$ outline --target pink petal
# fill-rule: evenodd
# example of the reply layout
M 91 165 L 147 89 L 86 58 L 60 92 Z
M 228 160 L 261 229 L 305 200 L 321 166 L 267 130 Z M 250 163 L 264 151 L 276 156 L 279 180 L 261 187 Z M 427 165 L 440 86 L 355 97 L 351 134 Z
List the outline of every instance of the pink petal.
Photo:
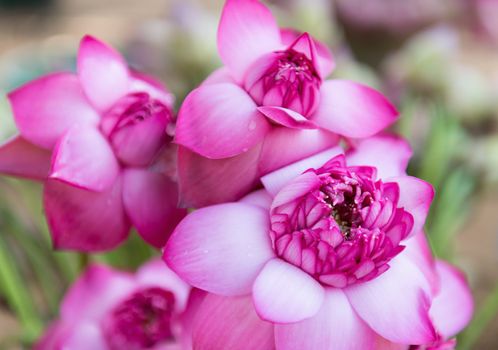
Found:
M 375 349 L 378 350 L 410 350 L 410 345 L 404 344 L 393 343 L 386 339 L 381 337 L 382 336 L 377 336 L 376 338 L 376 342 Z
M 324 302 L 317 314 L 312 318 L 299 322 L 291 324 L 279 324 L 275 325 L 275 341 L 278 349 L 293 350 L 365 350 L 374 349 L 375 341 L 375 334 L 354 311 L 342 290 L 330 288 L 326 290 Z
M 260 174 L 264 175 L 295 162 L 311 156 L 315 154 L 337 145 L 339 141 L 337 135 L 324 130 L 312 130 L 281 128 L 273 128 L 266 136 L 264 141 L 263 148 L 259 164 Z
M 316 57 L 320 74 L 322 78 L 328 76 L 333 70 L 335 66 L 335 61 L 332 53 L 326 45 L 316 39 L 312 38 L 313 41 L 316 48 L 317 55 Z M 280 30 L 283 44 L 287 46 L 291 45 L 301 34 L 301 33 L 293 29 L 286 28 Z
M 95 192 L 81 189 L 59 181 L 50 179 L 45 183 L 44 194 L 44 204 L 45 212 L 55 248 L 90 252 L 108 250 L 114 248 L 127 237 L 130 227 L 123 208 L 122 199 L 121 180 L 118 178 L 114 185 L 104 192 Z
M 318 127 L 311 121 L 310 121 L 300 114 L 289 109 L 281 107 L 264 106 L 256 108 L 268 118 L 274 122 L 278 124 L 289 128 L 302 129 L 315 129 Z
M 104 111 L 111 107 L 116 101 L 127 93 L 130 87 L 130 76 L 126 62 L 118 52 L 106 44 L 88 35 L 81 40 L 77 61 L 78 75 L 84 91 L 86 95 L 95 107 L 100 111 Z
M 429 288 L 427 281 L 421 270 L 404 254 L 400 254 L 390 262 L 390 269 L 374 279 L 370 281 L 354 285 L 345 289 L 346 294 L 353 307 L 360 317 L 376 332 L 388 340 L 399 343 L 412 344 L 425 344 L 430 343 L 436 339 L 436 334 L 428 314 L 430 305 Z
M 329 80 L 322 83 L 320 104 L 312 119 L 317 125 L 334 132 L 347 137 L 360 138 L 371 136 L 393 123 L 396 120 L 398 113 L 393 105 L 379 92 L 361 84 L 343 80 Z
M 253 192 L 242 198 L 239 202 L 253 205 L 269 211 L 272 203 L 273 199 L 266 190 L 262 189 Z
M 339 147 L 335 147 L 289 165 L 273 172 L 262 177 L 261 180 L 265 188 L 270 194 L 274 196 L 287 184 L 305 171 L 312 168 L 315 169 L 319 168 L 325 164 L 329 160 L 342 153 L 342 149 Z
M 433 300 L 430 310 L 430 314 L 439 333 L 441 333 L 445 338 L 449 338 L 455 335 L 463 329 L 469 322 L 473 315 L 474 305 L 472 295 L 468 284 L 463 274 L 454 267 L 444 261 L 438 260 L 436 263 L 436 269 L 440 279 L 440 290 L 437 296 Z
M 418 233 L 422 230 L 434 196 L 434 190 L 431 184 L 417 178 L 409 176 L 402 176 L 400 177 L 390 178 L 389 181 L 398 183 L 400 190 L 400 194 L 398 203 L 398 207 L 403 207 L 413 216 L 414 222 L 410 235 Z
M 136 286 L 141 288 L 146 287 L 160 287 L 173 293 L 175 297 L 175 312 L 179 314 L 183 312 L 187 306 L 188 301 L 191 288 L 172 271 L 167 266 L 161 259 L 154 259 L 148 262 L 147 262 L 140 267 L 135 275 L 136 281 Z
M 257 277 L 254 283 L 253 290 L 253 298 L 256 311 L 261 318 L 272 322 L 283 323 L 289 323 L 301 321 L 315 315 L 323 304 L 325 290 L 315 279 L 300 269 L 277 258 L 269 261 Z
M 131 77 L 129 93 L 136 93 L 145 92 L 152 98 L 159 101 L 169 108 L 173 108 L 174 100 L 174 96 L 167 89 L 165 85 L 161 82 L 152 77 L 140 72 L 132 71 L 131 73 Z
M 28 142 L 20 136 L 15 136 L 0 146 L 0 172 L 10 175 L 24 177 L 38 180 L 42 180 L 46 178 L 49 172 L 51 159 L 51 152 L 38 147 Z
M 299 35 L 289 46 L 288 50 L 294 50 L 303 54 L 311 61 L 313 65 L 316 70 L 320 75 L 320 77 L 323 77 L 321 67 L 318 63 L 318 55 L 314 40 L 309 34 L 305 32 Z
M 229 0 L 225 3 L 218 29 L 218 50 L 224 64 L 228 67 L 235 78 L 240 81 L 243 77 L 248 67 L 258 58 L 267 53 L 281 48 L 280 34 L 278 26 L 270 11 L 262 4 L 257 0 Z
M 99 130 L 92 126 L 79 126 L 77 125 L 68 130 L 59 141 L 54 150 L 50 174 L 50 178 L 59 180 L 81 188 L 96 191 L 104 191 L 114 184 L 120 172 L 120 167 L 118 162 L 111 147 Z
M 231 77 L 230 70 L 226 67 L 221 67 L 212 72 L 202 83 L 202 85 L 214 84 L 223 83 L 229 83 L 236 84 L 235 80 Z
M 188 207 L 199 208 L 204 206 L 237 200 L 249 192 L 254 188 L 258 181 L 257 172 L 257 163 L 260 155 L 261 145 L 252 148 L 247 152 L 234 157 L 224 159 L 214 160 L 202 157 L 180 146 L 178 152 L 178 178 L 180 190 L 180 201 L 183 207 Z
M 383 179 L 395 176 L 401 176 L 406 175 L 406 169 L 409 161 L 412 155 L 412 151 L 410 146 L 407 141 L 400 137 L 387 136 L 377 136 L 362 140 L 347 154 L 347 162 L 349 166 L 357 165 L 358 166 L 372 166 L 377 168 L 377 178 Z
M 123 201 L 128 216 L 142 238 L 147 242 L 159 249 L 164 246 L 170 234 L 183 217 L 187 214 L 186 209 L 177 209 L 178 197 L 178 192 L 177 185 L 165 176 L 145 169 L 138 169 L 129 168 L 124 171 L 123 176 Z
M 269 228 L 269 214 L 261 208 L 241 203 L 227 203 L 200 209 L 190 214 L 179 224 L 166 245 L 163 257 L 169 266 L 184 280 L 193 286 L 214 293 L 224 295 L 242 295 L 250 292 L 252 283 L 265 263 L 274 256 L 268 232 Z
M 84 95 L 77 76 L 70 73 L 55 73 L 40 78 L 26 84 L 10 93 L 8 97 L 11 103 L 16 124 L 23 138 L 32 143 L 43 148 L 50 149 L 54 146 L 60 136 L 72 126 L 76 124 L 96 124 L 100 117 L 89 103 Z
M 280 206 L 293 201 L 318 188 L 323 184 L 318 177 L 314 172 L 306 172 L 293 179 L 282 188 L 275 196 L 272 203 L 272 208 Z
M 135 289 L 134 282 L 130 274 L 117 271 L 102 265 L 90 265 L 69 289 L 65 296 L 61 306 L 61 318 L 64 322 L 71 323 L 81 321 L 85 319 L 98 321 L 118 303 L 129 296 Z
M 82 350 L 92 349 L 93 350 L 108 350 L 108 346 L 103 335 L 100 327 L 98 323 L 88 322 L 82 322 L 74 327 L 70 333 L 66 335 L 65 339 L 60 342 L 61 349 Z
M 255 104 L 246 92 L 234 84 L 224 83 L 220 84 L 203 85 L 189 94 L 185 100 L 179 112 L 176 130 L 176 142 L 203 156 L 215 159 L 231 157 L 246 152 L 262 140 L 270 127 L 266 119 L 257 109 Z
M 197 314 L 194 321 L 193 338 L 194 349 L 211 350 L 219 350 L 223 349 L 238 350 L 269 350 L 274 349 L 273 325 L 260 319 L 254 309 L 251 298 L 247 296 L 243 297 L 225 297 L 208 294 L 198 310 Z

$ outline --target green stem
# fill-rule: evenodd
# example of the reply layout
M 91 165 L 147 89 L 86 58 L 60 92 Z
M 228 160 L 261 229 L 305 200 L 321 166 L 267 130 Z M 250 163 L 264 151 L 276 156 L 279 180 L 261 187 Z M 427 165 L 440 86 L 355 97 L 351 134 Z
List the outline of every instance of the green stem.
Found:
M 28 340 L 33 340 L 37 338 L 43 327 L 43 324 L 29 294 L 27 285 L 16 268 L 14 257 L 10 254 L 7 245 L 0 234 L 0 288 L 9 305 L 15 312 L 24 329 L 25 337 Z
M 459 336 L 458 347 L 459 350 L 468 350 L 472 348 L 491 321 L 495 318 L 498 313 L 498 282 L 492 292 L 488 296 L 481 307 L 479 308 L 470 324 L 464 332 Z

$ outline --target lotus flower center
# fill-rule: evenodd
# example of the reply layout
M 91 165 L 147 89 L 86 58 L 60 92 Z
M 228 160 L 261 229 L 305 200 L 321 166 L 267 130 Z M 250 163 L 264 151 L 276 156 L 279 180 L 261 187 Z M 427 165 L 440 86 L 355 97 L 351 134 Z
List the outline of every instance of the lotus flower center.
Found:
M 110 316 L 104 321 L 104 331 L 105 337 L 110 349 L 114 350 L 151 348 L 162 341 L 166 341 L 172 338 L 171 325 L 171 319 L 175 303 L 175 299 L 173 293 L 156 287 L 152 287 L 135 293 L 116 307 L 115 307 Z
M 319 90 L 321 83 L 321 79 L 311 61 L 304 54 L 291 49 L 283 51 L 277 51 L 272 53 L 270 57 L 264 57 L 265 62 L 261 62 L 257 61 L 253 67 L 246 82 L 246 89 L 258 105 L 285 107 L 295 111 L 306 117 L 310 116 L 317 108 L 319 100 Z
M 108 138 L 119 160 L 127 165 L 136 166 L 145 166 L 149 164 L 157 153 L 164 145 L 167 141 L 166 128 L 171 119 L 171 110 L 161 102 L 149 96 L 149 94 L 140 92 L 128 94 L 119 100 L 104 116 L 102 120 L 101 127 L 102 131 Z
M 356 283 L 371 280 L 388 269 L 388 262 L 404 249 L 398 244 L 410 232 L 413 222 L 412 216 L 402 208 L 397 207 L 399 189 L 396 183 L 383 183 L 374 179 L 375 173 L 374 168 L 346 167 L 338 161 L 318 170 L 313 170 L 321 183 L 313 190 L 290 202 L 273 208 L 271 214 L 271 227 L 270 236 L 277 256 L 300 268 L 325 285 L 340 288 Z

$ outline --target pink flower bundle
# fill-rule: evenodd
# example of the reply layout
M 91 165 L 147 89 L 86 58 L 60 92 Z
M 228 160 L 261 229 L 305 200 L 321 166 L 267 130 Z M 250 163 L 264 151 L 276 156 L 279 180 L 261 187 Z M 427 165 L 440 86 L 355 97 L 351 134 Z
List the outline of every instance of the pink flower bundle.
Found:
M 54 73 L 26 84 L 9 95 L 19 134 L 0 148 L 0 172 L 43 181 L 44 208 L 55 248 L 91 252 L 113 249 L 126 238 L 132 226 L 147 243 L 162 250 L 163 259 L 147 263 L 134 274 L 92 264 L 68 291 L 61 305 L 60 316 L 37 344 L 37 349 L 187 349 L 211 350 L 453 349 L 455 335 L 467 325 L 474 308 L 468 285 L 458 270 L 432 256 L 423 229 L 434 193 L 431 184 L 405 173 L 412 151 L 404 139 L 381 132 L 399 116 L 394 106 L 380 92 L 351 81 L 327 79 L 335 64 L 329 49 L 308 34 L 279 28 L 269 10 L 257 0 L 227 0 L 221 17 L 218 34 L 218 48 L 224 66 L 213 73 L 184 99 L 176 118 L 173 112 L 173 97 L 163 85 L 152 78 L 130 70 L 121 55 L 101 41 L 88 36 L 82 39 L 78 54 L 77 73 Z

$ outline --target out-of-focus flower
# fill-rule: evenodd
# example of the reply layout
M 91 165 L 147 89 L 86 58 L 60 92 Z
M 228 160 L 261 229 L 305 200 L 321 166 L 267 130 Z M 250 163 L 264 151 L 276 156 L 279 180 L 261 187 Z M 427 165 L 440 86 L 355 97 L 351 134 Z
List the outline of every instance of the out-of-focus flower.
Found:
M 20 134 L 0 147 L 0 172 L 44 181 L 44 206 L 55 248 L 88 251 L 111 249 L 128 237 L 130 222 L 147 242 L 157 247 L 163 246 L 169 233 L 186 212 L 176 207 L 178 193 L 176 184 L 172 179 L 174 171 L 173 160 L 175 149 L 170 144 L 171 137 L 166 134 L 166 128 L 172 120 L 172 97 L 163 86 L 152 78 L 130 71 L 119 53 L 96 39 L 87 36 L 82 39 L 78 55 L 78 73 L 57 73 L 44 76 L 21 87 L 9 94 L 15 121 Z
M 218 49 L 225 66 L 214 72 L 203 84 L 188 95 L 180 109 L 176 130 L 175 141 L 182 146 L 179 153 L 179 178 L 181 197 L 184 204 L 196 207 L 240 198 L 253 188 L 259 177 L 287 164 L 311 155 L 337 144 L 337 135 L 355 138 L 371 136 L 393 122 L 398 114 L 393 105 L 380 93 L 366 86 L 345 80 L 324 80 L 334 67 L 332 55 L 324 45 L 314 40 L 308 33 L 300 34 L 290 30 L 280 30 L 269 10 L 258 1 L 250 0 L 228 0 L 225 5 L 218 30 Z
M 351 349 L 352 344 L 358 349 L 371 349 L 377 336 L 402 344 L 427 344 L 438 340 L 429 311 L 435 284 L 431 266 L 425 257 L 403 249 L 409 238 L 422 230 L 433 196 L 432 186 L 422 180 L 405 175 L 405 169 L 412 152 L 404 140 L 385 136 L 363 140 L 345 154 L 338 146 L 278 170 L 263 177 L 264 190 L 254 192 L 235 203 L 221 204 L 200 209 L 188 215 L 176 228 L 164 250 L 164 258 L 168 265 L 188 283 L 217 295 L 252 298 L 256 312 L 265 322 L 259 322 L 256 316 L 247 316 L 265 334 L 274 334 L 277 349 Z M 199 349 L 214 349 L 207 331 L 199 335 Z M 229 304 L 224 306 L 223 297 L 215 296 L 213 303 L 218 303 L 217 309 L 234 308 Z M 220 349 L 223 340 L 234 341 L 227 334 L 223 339 L 214 340 Z M 255 337 L 252 341 L 268 342 L 266 337 Z M 240 308 L 248 308 L 241 300 Z
M 477 17 L 478 23 L 478 28 L 486 35 L 493 40 L 498 41 L 498 24 L 496 20 L 498 13 L 498 2 L 494 0 L 469 0 L 470 4 L 474 9 Z
M 59 319 L 53 323 L 34 348 L 38 350 L 78 349 L 107 350 L 128 349 L 133 350 L 146 349 L 177 350 L 190 348 L 190 310 L 201 296 L 194 292 L 189 299 L 190 287 L 178 277 L 158 259 L 147 263 L 134 274 L 115 270 L 102 265 L 91 265 L 68 291 L 62 302 Z

